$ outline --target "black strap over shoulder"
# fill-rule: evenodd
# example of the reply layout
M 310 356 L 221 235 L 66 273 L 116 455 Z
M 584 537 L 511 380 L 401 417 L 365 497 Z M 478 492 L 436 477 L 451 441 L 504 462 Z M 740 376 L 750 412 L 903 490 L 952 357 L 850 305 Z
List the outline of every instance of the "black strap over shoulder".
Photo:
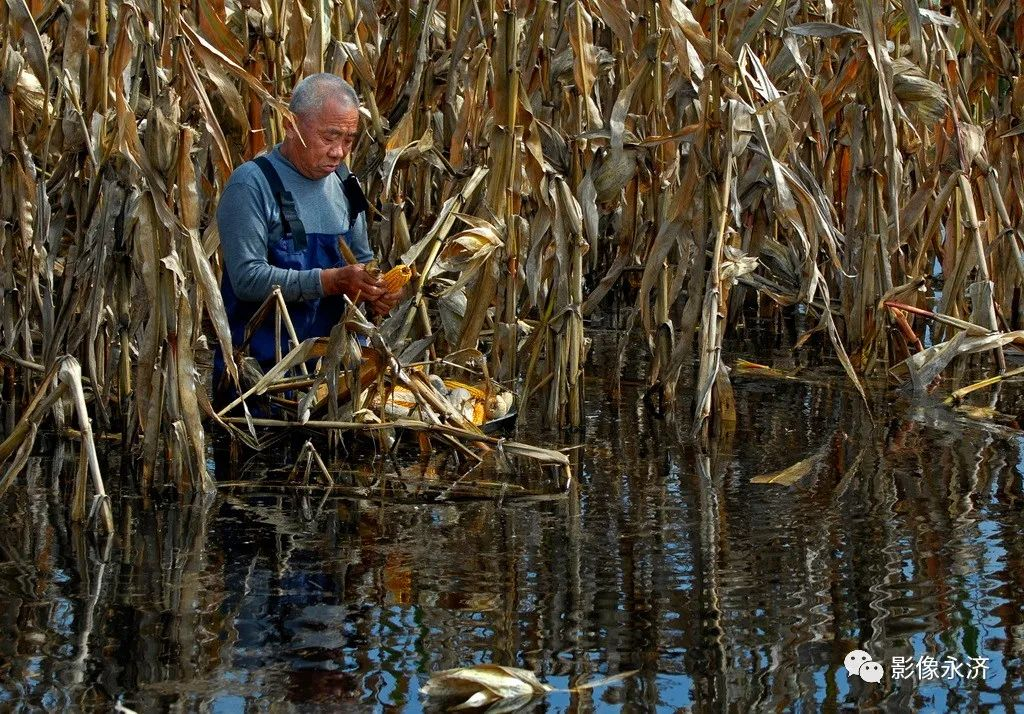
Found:
M 342 165 L 337 169 L 336 173 L 341 181 L 344 193 L 347 199 L 350 222 L 350 228 L 354 226 L 359 214 L 367 212 L 369 208 L 369 203 L 362 189 L 357 176 L 350 171 L 346 166 Z
M 307 245 L 306 231 L 299 217 L 296 205 L 290 192 L 286 191 L 276 169 L 266 155 L 253 159 L 263 174 L 278 205 L 281 217 L 283 234 L 291 233 L 296 248 L 303 251 Z M 343 191 L 348 203 L 350 229 L 354 226 L 359 214 L 369 211 L 369 204 L 356 176 L 343 164 L 337 169 L 336 174 L 342 182 Z
M 290 192 L 284 190 L 283 184 L 277 171 L 269 159 L 265 156 L 260 156 L 253 160 L 261 170 L 277 202 L 280 211 L 283 234 L 291 233 L 296 249 L 304 251 L 307 246 L 306 231 L 299 217 L 296 205 Z

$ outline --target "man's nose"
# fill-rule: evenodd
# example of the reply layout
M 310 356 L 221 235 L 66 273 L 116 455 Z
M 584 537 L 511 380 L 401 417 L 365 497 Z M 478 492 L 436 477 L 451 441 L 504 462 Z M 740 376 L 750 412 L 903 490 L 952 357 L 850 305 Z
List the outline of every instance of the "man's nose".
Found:
M 352 147 L 351 141 L 336 141 L 331 144 L 331 148 L 328 153 L 329 153 L 332 159 L 344 159 L 348 154 Z

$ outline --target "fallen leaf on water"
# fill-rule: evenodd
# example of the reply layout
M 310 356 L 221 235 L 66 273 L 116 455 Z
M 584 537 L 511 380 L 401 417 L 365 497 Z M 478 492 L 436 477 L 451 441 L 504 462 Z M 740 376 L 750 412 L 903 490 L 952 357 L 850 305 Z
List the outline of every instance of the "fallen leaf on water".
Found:
M 779 471 L 773 471 L 769 473 L 764 473 L 751 479 L 751 484 L 772 484 L 776 486 L 791 486 L 808 474 L 827 456 L 842 446 L 850 436 L 846 432 L 836 429 L 825 441 L 818 450 L 806 458 Z
M 482 664 L 469 667 L 452 669 L 435 673 L 421 689 L 421 693 L 427 696 L 448 699 L 459 699 L 463 702 L 451 709 L 454 710 L 484 706 L 503 699 L 527 700 L 531 697 L 552 691 L 552 687 L 539 681 L 532 672 L 518 668 L 487 664 Z
M 993 422 L 997 424 L 1019 428 L 1018 418 L 1011 415 L 1000 412 L 993 408 L 967 405 L 955 407 L 955 411 L 963 416 L 976 421 L 987 422 Z
M 756 476 L 751 479 L 751 483 L 764 484 L 771 484 L 789 486 L 794 484 L 809 474 L 817 463 L 821 455 L 816 454 L 779 471 L 767 474 Z
M 756 476 L 751 479 L 751 483 L 790 486 L 796 483 L 811 473 L 818 464 L 834 449 L 847 440 L 848 435 L 840 431 L 836 431 L 826 441 L 820 449 L 810 456 L 793 464 L 782 470 Z
M 441 671 L 434 674 L 420 690 L 421 694 L 434 698 L 461 702 L 448 710 L 453 711 L 494 705 L 487 710 L 488 714 L 514 711 L 530 701 L 533 697 L 555 691 L 576 692 L 587 689 L 592 689 L 623 680 L 635 674 L 638 670 L 632 670 L 571 687 L 567 690 L 557 690 L 539 681 L 532 672 L 517 668 L 486 664 Z
M 736 375 L 766 377 L 782 379 L 795 379 L 792 374 L 764 365 L 753 362 L 743 359 L 738 359 L 733 370 Z
M 638 670 L 632 670 L 581 684 L 577 684 L 569 688 L 569 691 L 576 692 L 583 690 L 594 689 L 600 687 L 619 681 L 624 680 L 640 671 Z

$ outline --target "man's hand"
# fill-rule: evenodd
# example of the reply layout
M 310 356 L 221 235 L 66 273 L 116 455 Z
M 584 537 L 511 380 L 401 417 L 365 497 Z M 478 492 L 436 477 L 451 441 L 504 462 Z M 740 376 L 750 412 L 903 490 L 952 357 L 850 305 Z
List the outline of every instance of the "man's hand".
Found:
M 321 281 L 325 295 L 345 295 L 354 301 L 358 299 L 373 303 L 385 295 L 386 291 L 380 284 L 380 280 L 369 273 L 361 263 L 342 267 L 325 269 L 321 270 Z
M 375 300 L 369 301 L 370 306 L 376 314 L 383 316 L 389 314 L 400 301 L 403 290 L 399 290 L 392 293 L 385 293 Z

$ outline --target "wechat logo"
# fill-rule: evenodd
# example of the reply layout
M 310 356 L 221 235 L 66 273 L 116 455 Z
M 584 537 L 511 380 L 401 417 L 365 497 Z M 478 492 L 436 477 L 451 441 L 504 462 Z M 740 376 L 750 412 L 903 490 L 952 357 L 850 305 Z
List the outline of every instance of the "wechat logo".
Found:
M 884 671 L 882 665 L 873 661 L 870 655 L 865 650 L 855 649 L 846 655 L 844 661 L 844 665 L 850 676 L 856 675 L 866 682 L 871 683 L 875 683 L 880 682 L 883 677 Z

